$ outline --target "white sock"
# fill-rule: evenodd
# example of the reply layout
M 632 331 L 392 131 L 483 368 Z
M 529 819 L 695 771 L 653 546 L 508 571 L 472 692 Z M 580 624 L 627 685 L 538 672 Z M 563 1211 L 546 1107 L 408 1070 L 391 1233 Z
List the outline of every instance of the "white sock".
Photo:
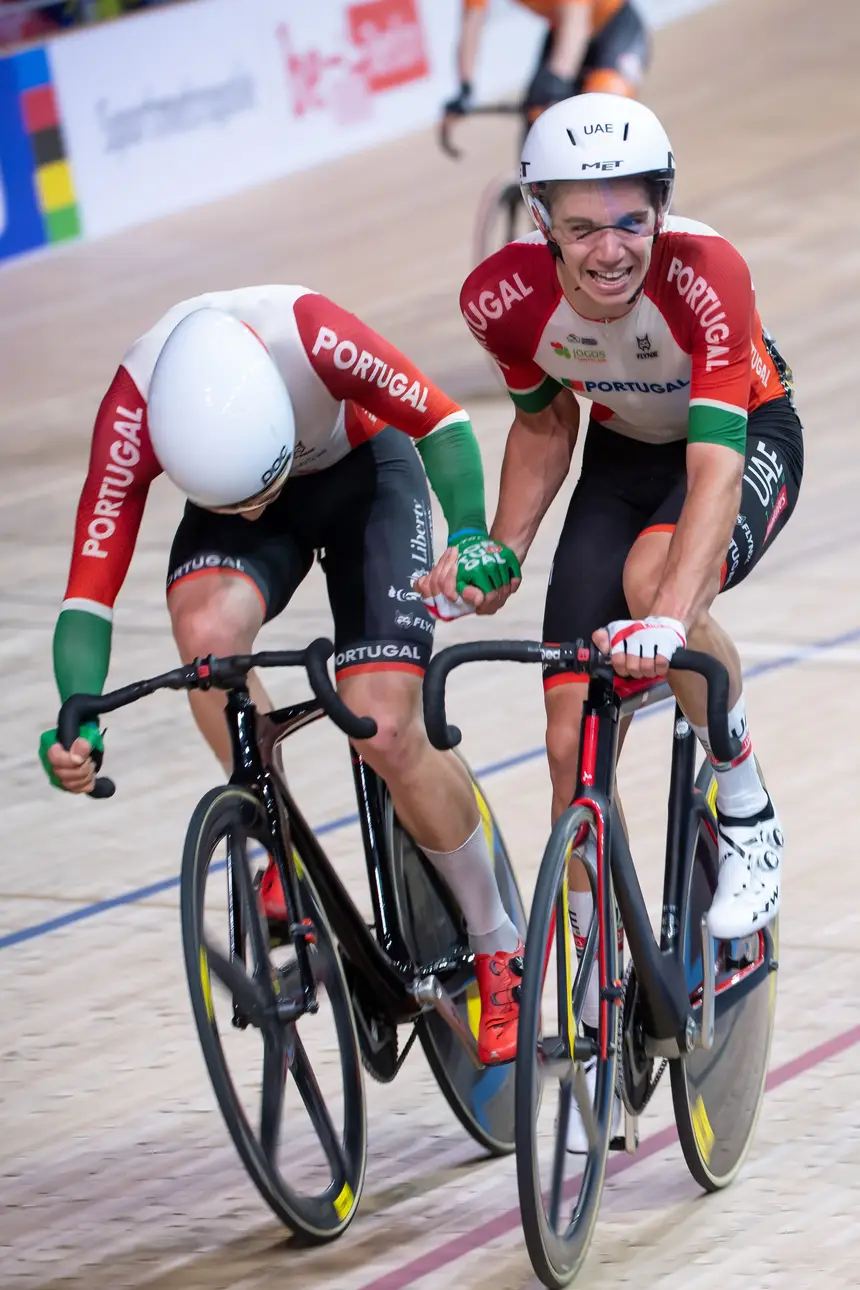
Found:
M 721 815 L 743 820 L 755 816 L 765 809 L 768 803 L 768 795 L 761 781 L 748 730 L 744 699 L 742 694 L 729 713 L 729 730 L 741 741 L 741 752 L 735 760 L 729 763 L 721 763 L 714 758 L 709 744 L 707 729 L 691 724 L 715 771 L 717 782 L 717 808 Z
M 475 830 L 458 849 L 451 853 L 435 851 L 422 846 L 422 851 L 447 883 L 460 906 L 466 921 L 470 946 L 475 953 L 514 952 L 518 947 L 521 937 L 502 904 L 482 821 Z
M 593 913 L 593 901 L 591 891 L 579 891 L 571 889 L 568 893 L 568 899 L 571 926 L 578 958 L 582 956 Z M 583 1024 L 596 1029 L 599 1024 L 599 981 L 595 956 L 588 981 L 581 1019 Z

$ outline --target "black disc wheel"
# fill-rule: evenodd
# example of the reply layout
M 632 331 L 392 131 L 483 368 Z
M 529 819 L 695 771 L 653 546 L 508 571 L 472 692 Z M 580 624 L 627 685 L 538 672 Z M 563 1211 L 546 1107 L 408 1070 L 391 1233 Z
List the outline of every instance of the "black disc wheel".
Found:
M 439 978 L 476 1038 L 480 1019 L 480 999 L 464 919 L 449 889 L 400 825 L 387 796 L 386 815 L 400 925 L 408 951 L 416 965 L 428 965 L 446 959 L 459 961 L 459 967 Z M 514 1063 L 477 1068 L 457 1035 L 435 1011 L 426 1013 L 417 1021 L 420 1042 L 439 1086 L 455 1115 L 472 1137 L 492 1154 L 508 1154 L 514 1149 Z M 526 916 L 514 873 L 499 827 L 477 781 L 471 777 L 503 905 L 525 941 Z
M 181 873 L 181 909 L 184 955 L 194 1017 L 211 1082 L 227 1127 L 250 1177 L 273 1211 L 298 1236 L 308 1242 L 326 1242 L 341 1234 L 354 1216 L 363 1186 L 367 1152 L 364 1090 L 358 1043 L 349 992 L 334 937 L 309 878 L 294 852 L 306 938 L 302 950 L 306 976 L 290 934 L 279 947 L 272 944 L 255 880 L 268 863 L 269 837 L 265 816 L 258 799 L 245 789 L 231 786 L 211 790 L 196 807 L 187 835 Z
M 609 1002 L 601 1003 L 598 1032 L 585 1035 L 581 1021 L 587 981 L 596 954 L 603 959 L 606 984 L 618 978 L 618 944 L 614 901 L 607 863 L 582 959 L 577 959 L 570 922 L 569 865 L 582 849 L 593 817 L 588 808 L 573 806 L 554 825 L 540 868 L 530 915 L 522 988 L 516 1079 L 516 1132 L 517 1174 L 523 1229 L 532 1266 L 543 1284 L 555 1290 L 570 1283 L 585 1259 L 598 1213 L 612 1131 L 617 1061 L 617 1009 Z M 581 1118 L 583 1152 L 568 1151 L 571 1116 Z
M 696 1050 L 670 1063 L 673 1104 L 682 1150 L 691 1175 L 708 1192 L 727 1186 L 738 1173 L 752 1142 L 764 1094 L 775 1013 L 779 927 L 777 918 L 768 926 L 741 940 L 715 942 L 716 997 L 713 1047 Z M 703 980 L 701 923 L 717 889 L 718 853 L 716 834 L 716 780 L 707 761 L 697 779 L 699 822 L 685 888 L 680 927 L 687 983 L 692 1001 L 700 1006 Z

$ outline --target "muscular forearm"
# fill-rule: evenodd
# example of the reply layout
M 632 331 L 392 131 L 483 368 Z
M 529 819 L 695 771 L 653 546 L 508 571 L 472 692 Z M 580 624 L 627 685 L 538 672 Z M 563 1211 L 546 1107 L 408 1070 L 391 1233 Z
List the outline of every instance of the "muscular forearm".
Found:
M 590 37 L 591 23 L 591 5 L 581 3 L 560 3 L 557 7 L 552 48 L 548 62 L 549 69 L 553 74 L 565 79 L 573 79 L 577 74 L 582 64 Z
M 561 415 L 555 405 L 534 416 L 517 415 L 508 437 L 501 475 L 499 500 L 491 531 L 492 536 L 512 549 L 521 561 L 525 558 L 545 514 L 568 474 L 578 429 L 578 408 L 573 399 L 573 406 L 565 409 L 568 415 Z
M 709 605 L 719 587 L 719 578 L 736 520 L 740 500 L 743 459 L 729 449 L 717 448 L 716 452 L 726 458 L 688 477 L 688 494 L 670 545 L 662 579 L 651 610 L 651 614 L 671 617 L 681 621 L 689 628 L 701 611 Z

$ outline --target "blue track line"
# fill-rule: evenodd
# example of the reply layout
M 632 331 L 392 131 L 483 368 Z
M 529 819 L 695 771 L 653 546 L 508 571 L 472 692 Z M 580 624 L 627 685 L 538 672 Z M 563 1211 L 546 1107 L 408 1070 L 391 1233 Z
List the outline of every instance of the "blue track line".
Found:
M 122 894 L 89 904 L 78 909 L 45 921 L 25 927 L 0 937 L 0 950 L 37 938 L 75 923 L 86 920 L 121 906 L 140 902 L 179 886 L 179 876 L 174 876 Z M 836 636 L 825 639 L 751 666 L 744 674 L 746 680 L 796 666 L 816 655 L 860 640 L 860 626 Z M 546 751 L 542 745 L 504 759 L 487 764 L 476 771 L 477 777 L 483 780 L 544 756 Z M 320 838 L 358 823 L 358 814 L 352 813 L 323 823 L 314 830 Z M 662 709 L 665 704 L 656 704 L 637 715 L 637 719 L 642 720 Z

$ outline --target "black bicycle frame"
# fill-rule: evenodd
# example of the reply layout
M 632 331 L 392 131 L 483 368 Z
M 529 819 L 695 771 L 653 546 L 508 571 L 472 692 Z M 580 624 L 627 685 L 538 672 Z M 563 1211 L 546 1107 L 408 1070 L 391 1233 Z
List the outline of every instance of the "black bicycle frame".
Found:
M 230 781 L 259 791 L 283 884 L 290 925 L 300 924 L 301 900 L 295 865 L 289 852 L 294 848 L 310 877 L 343 954 L 353 969 L 361 990 L 394 1025 L 413 1020 L 425 1010 L 411 990 L 415 977 L 455 970 L 460 961 L 446 960 L 430 965 L 414 965 L 405 944 L 399 919 L 390 915 L 397 906 L 378 777 L 353 750 L 352 761 L 359 820 L 373 908 L 376 935 L 371 931 L 291 794 L 273 753 L 278 742 L 296 729 L 326 714 L 314 700 L 264 715 L 258 713 L 245 686 L 228 691 L 225 715 L 231 736 L 234 765 Z M 311 980 L 299 936 L 296 945 L 299 962 Z
M 639 880 L 614 796 L 620 721 L 641 708 L 663 700 L 669 693 L 668 684 L 656 685 L 622 699 L 615 691 L 612 669 L 598 669 L 591 677 L 583 711 L 575 803 L 590 806 L 602 823 L 604 846 L 599 860 L 605 865 L 607 854 L 617 903 L 639 982 L 646 1030 L 655 1040 L 677 1041 L 680 1051 L 686 1051 L 690 1002 L 677 934 L 683 891 L 696 814 L 692 796 L 696 737 L 676 704 L 669 797 L 662 926 L 660 944 L 655 941 Z M 602 907 L 595 890 L 595 905 L 601 924 L 601 936 L 614 935 L 612 906 Z M 616 1002 L 617 983 L 609 983 L 611 994 L 606 1003 Z

